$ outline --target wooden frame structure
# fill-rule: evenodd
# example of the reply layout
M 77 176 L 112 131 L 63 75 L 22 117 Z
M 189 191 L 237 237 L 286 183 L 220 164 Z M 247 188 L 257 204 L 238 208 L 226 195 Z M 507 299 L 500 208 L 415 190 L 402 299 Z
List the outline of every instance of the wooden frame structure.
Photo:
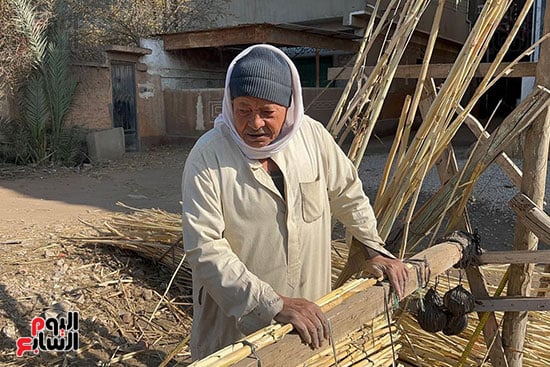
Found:
M 310 349 L 302 343 L 299 335 L 286 333 L 267 341 L 240 341 L 190 366 L 224 366 L 253 367 L 258 366 L 260 360 L 262 366 L 280 366 L 282 360 L 287 365 L 298 365 L 320 352 Z M 337 342 L 345 338 L 350 331 L 384 313 L 387 305 L 391 304 L 389 284 L 385 282 L 376 284 L 374 279 L 364 279 L 363 283 L 344 295 L 322 307 L 332 324 L 331 337 Z M 426 286 L 430 280 L 446 271 L 463 259 L 473 245 L 468 237 L 456 233 L 448 240 L 440 243 L 415 255 L 406 262 L 411 274 L 416 274 L 409 278 L 405 288 L 405 294 L 409 295 Z M 476 300 L 475 311 L 481 313 L 497 310 L 508 311 L 528 309 L 537 310 L 548 310 L 550 306 L 550 299 L 540 298 L 530 298 L 489 297 Z M 276 333 L 269 326 L 252 334 L 245 339 L 256 340 L 258 335 Z M 481 256 L 484 260 L 502 258 L 500 254 L 490 256 L 486 254 Z M 545 262 L 550 262 L 550 252 L 545 252 L 544 257 Z M 293 329 L 285 325 L 287 332 Z
M 483 330 L 491 361 L 495 367 L 513 366 L 522 367 L 521 349 L 515 349 L 511 352 L 510 343 L 523 346 L 525 335 L 525 323 L 522 330 L 520 321 L 514 322 L 515 330 L 504 332 L 508 339 L 508 342 L 500 334 L 499 327 L 494 311 L 506 311 L 505 317 L 516 317 L 529 311 L 550 311 L 550 298 L 538 297 L 527 297 L 533 270 L 532 263 L 538 263 L 550 265 L 550 251 L 536 251 L 539 239 L 547 243 L 550 238 L 550 217 L 536 204 L 526 195 L 520 192 L 508 204 L 517 213 L 517 226 L 522 226 L 536 236 L 537 242 L 527 249 L 516 244 L 513 251 L 502 251 L 486 253 L 479 256 L 476 264 L 507 264 L 518 267 L 524 267 L 524 273 L 519 279 L 529 279 L 529 283 L 520 294 L 513 294 L 506 297 L 490 298 L 487 289 L 484 277 L 477 265 L 469 266 L 466 271 L 471 290 L 478 302 L 476 309 L 481 321 L 484 312 L 487 317 Z M 542 196 L 540 200 L 544 197 L 545 170 L 540 169 L 548 160 L 548 144 L 550 132 L 548 128 L 542 129 L 535 126 L 530 131 L 534 129 L 539 134 L 540 142 L 535 139 L 531 141 L 531 149 L 535 149 L 541 144 L 546 147 L 546 154 L 539 154 L 523 157 L 526 168 L 529 160 L 539 161 L 536 174 L 531 171 L 530 176 L 536 176 L 533 180 L 542 180 Z M 495 161 L 519 190 L 525 191 L 526 180 L 522 172 L 510 159 L 503 151 Z M 452 146 L 449 146 L 443 157 L 436 163 L 440 180 L 442 184 L 459 171 Z M 473 116 L 469 115 L 464 122 L 483 144 L 490 136 Z M 420 113 L 425 115 L 426 109 L 433 100 L 436 92 L 433 83 L 420 105 Z M 535 122 L 548 126 L 550 118 L 550 111 L 541 113 L 543 119 Z M 467 212 L 465 210 L 461 226 L 470 232 Z M 542 64 L 535 63 L 537 74 Z M 511 277 L 509 284 L 520 281 Z M 521 245 L 528 241 L 520 240 Z M 526 322 L 526 317 L 521 318 Z
M 492 263 L 509 264 L 514 267 L 517 277 L 510 276 L 508 296 L 491 298 L 488 293 L 484 277 L 477 265 L 471 265 L 465 269 L 471 290 L 478 301 L 475 309 L 481 320 L 485 320 L 483 330 L 490 360 L 494 367 L 509 366 L 518 367 L 522 366 L 522 352 L 527 318 L 523 316 L 529 311 L 546 311 L 550 309 L 550 298 L 538 297 L 527 297 L 533 269 L 531 263 L 550 264 L 550 251 L 536 251 L 538 240 L 548 241 L 550 230 L 550 218 L 541 209 L 544 193 L 550 136 L 550 109 L 546 109 L 528 131 L 525 145 L 523 173 L 503 152 L 496 161 L 522 193 L 511 200 L 510 205 L 516 212 L 518 217 L 517 223 L 515 251 L 484 253 L 477 258 L 478 264 Z M 388 293 L 375 288 L 364 292 L 374 292 L 367 297 L 361 291 L 361 296 L 349 298 L 327 314 L 333 321 L 337 336 L 343 335 L 341 327 L 348 331 L 360 324 L 363 319 L 367 321 L 384 311 L 380 308 Z M 304 360 L 313 353 L 302 346 L 298 336 L 289 336 L 255 354 L 261 359 L 264 366 L 276 365 L 283 360 L 297 363 Z M 524 63 L 507 76 L 537 76 L 537 84 L 550 88 L 550 40 L 541 45 L 541 56 L 538 63 Z M 448 149 L 438 163 L 438 170 L 442 183 L 458 171 L 452 147 Z M 468 116 L 465 123 L 479 139 L 484 140 L 490 136 L 473 116 Z M 419 74 L 420 66 L 403 66 L 397 73 L 398 77 L 412 78 Z M 503 327 L 503 337 L 493 311 L 505 311 L 505 320 L 510 328 Z M 445 77 L 448 69 L 447 65 L 435 67 L 429 75 L 433 78 Z M 254 366 L 258 363 L 253 357 L 236 362 L 236 366 Z M 546 7 L 545 17 L 545 32 L 550 32 L 550 7 Z M 407 294 L 420 285 L 414 278 L 407 286 Z M 456 260 L 454 250 L 438 248 L 451 259 Z M 465 229 L 469 228 L 468 217 L 466 212 L 461 223 Z M 486 66 L 482 65 L 478 71 L 483 76 Z M 428 256 L 422 251 L 419 255 L 425 260 Z M 331 73 L 333 80 L 339 71 Z M 345 318 L 341 318 L 341 312 L 345 312 Z M 450 268 L 446 261 L 443 267 Z M 432 93 L 426 98 L 434 98 Z M 431 271 L 433 262 L 429 261 Z M 369 300 L 367 306 L 364 300 Z
M 535 76 L 536 74 L 537 62 L 522 62 L 515 66 L 511 73 L 505 75 L 505 77 L 518 77 Z M 422 67 L 422 64 L 414 65 L 398 65 L 394 78 L 405 78 L 416 79 L 418 76 Z M 453 64 L 430 64 L 428 69 L 427 78 L 443 79 L 448 76 Z M 328 80 L 347 80 L 351 76 L 352 68 L 348 67 L 334 67 L 328 69 Z M 488 63 L 481 63 L 478 70 L 476 72 L 476 77 L 484 77 L 492 64 Z M 374 69 L 373 65 L 365 68 L 365 72 L 368 76 Z M 507 67 L 507 63 L 503 63 L 497 70 L 498 74 Z
M 259 43 L 268 43 L 280 46 L 300 46 L 321 49 L 330 49 L 357 52 L 360 43 L 355 40 L 361 38 L 350 33 L 322 30 L 317 28 L 286 24 L 279 25 L 263 23 L 261 24 L 251 24 L 213 29 L 193 31 L 162 35 L 165 50 L 170 51 L 186 49 L 249 45 Z

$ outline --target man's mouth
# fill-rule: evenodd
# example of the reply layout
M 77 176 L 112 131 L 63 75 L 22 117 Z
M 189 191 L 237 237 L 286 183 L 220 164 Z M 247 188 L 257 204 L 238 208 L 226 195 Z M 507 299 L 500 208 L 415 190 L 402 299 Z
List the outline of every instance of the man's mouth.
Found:
M 247 135 L 254 138 L 266 136 L 267 134 L 264 132 L 247 132 Z

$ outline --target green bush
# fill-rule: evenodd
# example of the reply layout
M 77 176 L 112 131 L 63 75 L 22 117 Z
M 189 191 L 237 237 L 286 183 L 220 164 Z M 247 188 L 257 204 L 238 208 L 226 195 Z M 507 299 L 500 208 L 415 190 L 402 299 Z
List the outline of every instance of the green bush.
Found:
M 27 142 L 31 139 L 28 129 L 19 122 L 0 118 L 0 162 L 5 163 L 19 164 L 23 165 L 31 162 L 31 153 Z
M 12 121 L 0 118 L 0 163 L 5 163 L 21 165 L 32 164 L 56 164 L 71 167 L 80 165 L 88 160 L 86 140 L 88 129 L 78 126 L 74 126 L 63 127 L 60 133 L 54 150 L 48 150 L 47 159 L 37 162 L 36 154 L 30 143 L 34 140 L 28 125 L 20 121 Z M 53 136 L 51 131 L 48 127 L 43 134 L 46 142 L 46 146 L 50 147 L 54 146 L 51 141 Z
M 74 125 L 69 127 L 64 127 L 61 131 L 53 158 L 56 163 L 66 166 L 76 166 L 88 161 L 86 137 L 88 130 L 79 126 Z

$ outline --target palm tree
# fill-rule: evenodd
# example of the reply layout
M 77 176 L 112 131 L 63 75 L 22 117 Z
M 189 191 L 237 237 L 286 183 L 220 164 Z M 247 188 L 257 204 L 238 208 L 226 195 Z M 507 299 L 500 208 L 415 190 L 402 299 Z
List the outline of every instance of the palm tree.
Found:
M 54 23 L 48 24 L 42 20 L 36 7 L 27 0 L 11 0 L 16 16 L 16 21 L 19 31 L 24 35 L 33 58 L 33 71 L 24 88 L 24 97 L 22 103 L 22 117 L 24 125 L 30 131 L 28 144 L 33 163 L 43 163 L 50 160 L 57 161 L 63 160 L 60 152 L 65 151 L 61 146 L 65 122 L 65 118 L 70 110 L 74 97 L 76 82 L 69 76 L 69 61 L 68 36 Z M 57 4 L 53 4 L 54 9 Z

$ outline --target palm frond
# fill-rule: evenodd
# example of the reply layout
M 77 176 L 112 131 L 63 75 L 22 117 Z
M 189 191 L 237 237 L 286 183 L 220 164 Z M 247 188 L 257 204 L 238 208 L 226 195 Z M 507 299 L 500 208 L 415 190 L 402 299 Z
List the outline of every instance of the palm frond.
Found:
M 45 57 L 48 42 L 46 37 L 47 23 L 40 19 L 37 15 L 38 13 L 36 7 L 31 4 L 28 0 L 10 0 L 15 10 L 16 15 L 14 20 L 19 30 L 26 38 L 29 44 L 29 47 L 33 56 L 33 65 L 39 69 Z
M 21 121 L 4 118 L 0 117 L 0 161 L 4 163 L 25 164 L 29 163 L 31 159 L 31 153 L 27 142 L 29 141 L 29 130 L 25 127 Z
M 33 152 L 33 158 L 35 162 L 42 161 L 47 154 L 46 139 L 46 130 L 49 114 L 48 102 L 44 87 L 44 79 L 41 73 L 37 73 L 29 79 L 25 89 L 25 94 L 22 109 L 24 121 L 30 133 L 31 138 L 29 143 L 30 147 Z
M 69 58 L 68 39 L 67 35 L 59 30 L 55 30 L 52 34 L 47 53 L 45 63 L 46 88 L 50 107 L 53 138 L 55 143 L 59 142 L 59 137 L 63 128 L 65 118 L 70 110 L 74 97 L 76 86 L 76 82 L 69 76 Z

